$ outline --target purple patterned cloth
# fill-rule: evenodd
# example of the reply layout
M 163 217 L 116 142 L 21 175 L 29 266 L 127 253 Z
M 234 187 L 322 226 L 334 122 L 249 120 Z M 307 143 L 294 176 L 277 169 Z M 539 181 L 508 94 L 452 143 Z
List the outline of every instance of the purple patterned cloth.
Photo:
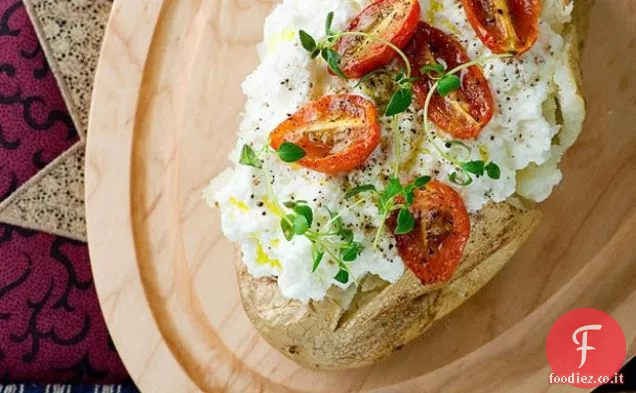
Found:
M 97 301 L 92 279 L 86 244 L 55 236 L 6 225 L 0 225 L 0 254 L 3 258 L 2 273 L 0 277 L 0 368 L 0 379 L 13 381 L 80 382 L 117 382 L 127 377 L 109 337 Z
M 50 70 L 21 1 L 17 0 L 0 0 L 0 200 L 6 199 L 15 189 L 28 180 L 51 161 L 78 141 L 78 134 L 66 109 L 53 75 Z
M 0 224 L 0 382 L 117 383 L 127 379 L 127 374 L 110 340 L 97 299 L 93 283 L 86 244 L 56 236 L 7 225 Z M 0 201 L 10 197 L 16 189 L 33 177 L 49 163 L 79 141 L 78 134 L 67 111 L 54 77 L 49 68 L 21 0 L 0 0 Z

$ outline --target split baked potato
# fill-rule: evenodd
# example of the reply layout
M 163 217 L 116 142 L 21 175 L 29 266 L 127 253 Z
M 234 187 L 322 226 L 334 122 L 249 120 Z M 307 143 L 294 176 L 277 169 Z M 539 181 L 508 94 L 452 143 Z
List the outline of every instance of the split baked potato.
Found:
M 518 200 L 514 202 L 492 203 L 471 216 L 471 230 L 470 239 L 458 268 L 450 281 L 442 284 L 425 286 L 408 270 L 396 283 L 390 284 L 374 276 L 367 276 L 357 288 L 347 306 L 343 306 L 342 294 L 306 304 L 283 297 L 274 278 L 256 278 L 249 274 L 243 263 L 239 264 L 238 276 L 244 308 L 256 328 L 271 345 L 294 361 L 309 367 L 325 369 L 342 369 L 370 365 L 387 357 L 421 334 L 434 323 L 458 307 L 488 282 L 506 264 L 540 222 L 541 214 L 535 206 Z M 560 141 L 566 150 L 580 133 L 584 116 L 579 101 L 573 104 L 567 100 L 582 100 L 583 96 L 579 61 L 588 22 L 587 17 L 592 1 L 576 0 L 572 21 L 563 30 L 572 82 L 571 91 L 562 93 L 557 97 L 562 109 L 562 127 Z

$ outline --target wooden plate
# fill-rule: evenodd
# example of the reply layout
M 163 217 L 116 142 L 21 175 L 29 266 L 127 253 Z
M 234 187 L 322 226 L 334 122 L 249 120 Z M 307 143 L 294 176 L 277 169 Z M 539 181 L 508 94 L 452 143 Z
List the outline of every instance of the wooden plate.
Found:
M 189 0 L 117 1 L 114 6 L 98 70 L 91 117 L 86 168 L 86 195 L 91 258 L 100 301 L 115 342 L 135 382 L 145 392 L 376 392 L 509 392 L 569 390 L 564 387 L 548 385 L 549 368 L 544 355 L 545 338 L 552 323 L 562 314 L 576 307 L 595 307 L 613 314 L 626 332 L 629 354 L 636 354 L 636 212 L 634 207 L 636 198 L 636 72 L 636 5 L 633 0 L 598 1 L 592 12 L 591 32 L 583 62 L 590 111 L 585 132 L 564 161 L 565 181 L 542 207 L 545 217 L 539 229 L 506 267 L 484 290 L 391 359 L 374 367 L 344 372 L 318 372 L 301 368 L 272 349 L 251 326 L 240 305 L 234 270 L 237 254 L 232 244 L 221 235 L 218 215 L 201 201 L 201 189 L 226 165 L 244 100 L 239 84 L 257 63 L 255 45 L 260 40 L 263 18 L 273 6 L 270 0 Z

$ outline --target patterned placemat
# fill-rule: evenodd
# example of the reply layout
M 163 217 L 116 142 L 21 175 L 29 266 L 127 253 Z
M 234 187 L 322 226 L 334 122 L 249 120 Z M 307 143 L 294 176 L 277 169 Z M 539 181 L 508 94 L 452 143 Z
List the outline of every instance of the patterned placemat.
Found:
M 109 337 L 97 299 L 92 279 L 85 236 L 83 193 L 84 137 L 94 70 L 110 5 L 108 0 L 62 0 L 40 1 L 0 0 L 0 382 L 117 383 L 128 381 L 128 376 Z M 25 386 L 0 386 L 0 392 L 29 391 Z M 70 388 L 47 386 L 42 391 L 67 392 Z M 28 14 L 35 22 L 35 30 Z
M 93 79 L 102 39 L 112 4 L 111 0 L 25 0 L 24 5 L 33 23 L 41 44 L 28 53 L 33 58 L 44 53 L 49 60 L 48 65 L 40 59 L 43 67 L 50 67 L 52 72 L 47 72 L 51 79 L 57 79 L 61 94 L 69 109 L 63 124 L 73 129 L 73 138 L 68 139 L 68 146 L 62 146 L 64 152 L 45 152 L 33 158 L 33 168 L 25 173 L 19 173 L 15 181 L 11 178 L 4 180 L 11 188 L 7 188 L 0 204 L 0 221 L 84 241 L 86 237 L 83 190 L 84 180 L 83 176 L 84 140 L 87 127 Z M 14 0 L 3 21 L 9 31 L 15 13 L 21 13 L 22 2 Z M 47 165 L 47 155 L 56 159 Z M 39 74 L 48 74 L 41 69 Z M 63 106 L 63 99 L 58 103 Z

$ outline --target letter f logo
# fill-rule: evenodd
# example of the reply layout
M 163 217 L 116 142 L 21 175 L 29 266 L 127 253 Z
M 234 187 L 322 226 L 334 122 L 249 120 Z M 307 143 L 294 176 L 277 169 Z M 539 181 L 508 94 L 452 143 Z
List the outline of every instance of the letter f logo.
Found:
M 575 330 L 572 336 L 572 339 L 575 344 L 580 345 L 577 349 L 577 351 L 581 351 L 581 360 L 580 364 L 578 368 L 580 369 L 585 364 L 586 360 L 586 355 L 588 350 L 595 350 L 596 348 L 588 345 L 588 331 L 593 330 L 601 330 L 603 325 L 586 325 L 582 326 Z M 577 337 L 578 333 L 582 333 L 582 339 L 580 343 Z

